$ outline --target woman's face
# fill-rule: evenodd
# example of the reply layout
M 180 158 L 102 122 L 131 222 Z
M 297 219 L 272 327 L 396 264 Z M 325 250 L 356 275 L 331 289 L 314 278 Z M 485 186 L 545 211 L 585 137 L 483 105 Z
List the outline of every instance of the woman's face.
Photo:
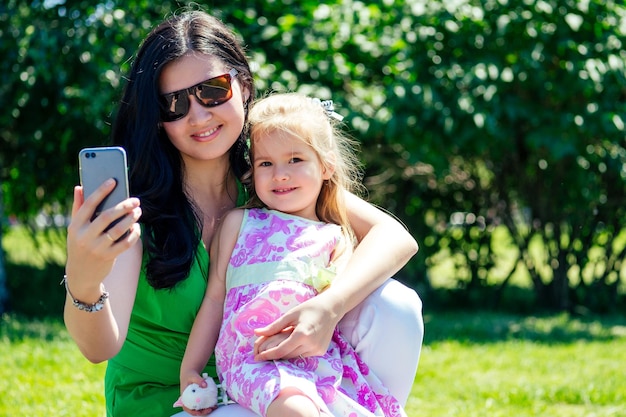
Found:
M 205 107 L 192 95 L 188 96 L 189 106 L 188 113 L 178 120 L 162 123 L 166 133 L 172 143 L 181 153 L 184 160 L 189 161 L 193 160 L 204 161 L 228 158 L 228 151 L 240 135 L 244 125 L 245 116 L 243 102 L 248 100 L 249 94 L 236 77 L 231 78 L 232 97 L 228 101 L 213 107 Z M 232 68 L 227 67 L 213 56 L 192 52 L 166 65 L 163 69 L 160 76 L 160 94 L 166 94 L 185 89 L 217 76 L 228 73 Z

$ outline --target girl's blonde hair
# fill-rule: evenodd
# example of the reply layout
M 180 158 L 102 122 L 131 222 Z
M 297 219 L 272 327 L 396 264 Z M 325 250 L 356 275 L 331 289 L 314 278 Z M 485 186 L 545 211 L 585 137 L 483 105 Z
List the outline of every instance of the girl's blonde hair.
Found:
M 340 225 L 351 243 L 356 241 L 348 219 L 345 201 L 345 191 L 361 194 L 363 190 L 361 179 L 361 164 L 355 153 L 356 142 L 339 130 L 338 121 L 323 107 L 319 101 L 297 93 L 283 93 L 270 95 L 257 101 L 252 107 L 248 115 L 250 139 L 250 160 L 254 160 L 255 138 L 278 134 L 286 134 L 300 139 L 316 152 L 323 167 L 332 169 L 333 173 L 330 179 L 324 182 L 317 200 L 316 213 L 321 221 Z M 247 185 L 251 188 L 251 195 L 248 206 L 259 207 L 265 206 L 255 193 L 253 179 L 254 165 L 245 177 Z

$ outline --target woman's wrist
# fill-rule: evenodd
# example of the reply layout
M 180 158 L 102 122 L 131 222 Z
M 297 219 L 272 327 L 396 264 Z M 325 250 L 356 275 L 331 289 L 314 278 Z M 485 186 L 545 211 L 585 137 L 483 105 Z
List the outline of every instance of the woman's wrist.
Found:
M 97 289 L 89 290 L 85 291 L 84 288 L 78 295 L 70 290 L 70 286 L 68 282 L 68 276 L 64 275 L 63 279 L 60 283 L 65 285 L 66 292 L 72 301 L 73 306 L 83 311 L 90 312 L 96 312 L 102 310 L 105 304 L 106 299 L 108 299 L 109 295 L 102 284 L 98 285 Z
M 342 288 L 340 288 L 333 283 L 329 288 L 322 293 L 318 294 L 314 299 L 318 298 L 322 300 L 321 304 L 324 305 L 327 310 L 331 315 L 337 324 L 349 310 L 346 309 L 345 295 Z

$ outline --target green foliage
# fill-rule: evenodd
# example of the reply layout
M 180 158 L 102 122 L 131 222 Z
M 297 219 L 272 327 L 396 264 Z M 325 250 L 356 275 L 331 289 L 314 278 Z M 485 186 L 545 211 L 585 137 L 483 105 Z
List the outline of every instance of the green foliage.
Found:
M 62 315 L 65 296 L 65 288 L 60 284 L 64 271 L 64 265 L 50 265 L 44 269 L 33 268 L 32 266 L 7 263 L 6 267 L 8 278 L 8 290 L 11 296 L 6 307 L 7 311 L 31 317 L 58 317 Z
M 30 220 L 40 211 L 64 213 L 73 186 L 78 182 L 77 153 L 81 147 L 107 143 L 113 106 L 121 92 L 120 87 L 121 76 L 140 41 L 154 23 L 168 12 L 168 1 L 146 8 L 146 1 L 124 2 L 128 7 L 119 8 L 112 2 L 97 3 L 86 1 L 37 1 L 9 0 L 7 5 L 0 6 L 0 49 L 4 58 L 0 64 L 0 72 L 2 76 L 1 105 L 4 110 L 0 116 L 0 140 L 2 147 L 0 154 L 0 171 L 6 213 L 22 220 Z
M 371 200 L 396 213 L 420 241 L 421 252 L 404 270 L 403 280 L 426 291 L 434 284 L 429 274 L 443 250 L 454 260 L 453 276 L 458 288 L 480 294 L 481 288 L 494 284 L 494 274 L 502 274 L 495 230 L 504 225 L 516 256 L 497 285 L 507 287 L 520 272 L 531 280 L 536 304 L 555 309 L 573 309 L 580 305 L 610 311 L 622 292 L 626 239 L 619 232 L 626 229 L 626 151 L 624 144 L 626 104 L 626 54 L 624 50 L 626 7 L 622 2 L 599 0 L 458 0 L 280 2 L 272 0 L 200 6 L 220 16 L 243 37 L 253 60 L 259 92 L 294 90 L 336 101 L 349 129 L 361 142 Z M 95 3 L 82 0 L 40 1 L 10 0 L 0 8 L 0 49 L 6 58 L 1 63 L 0 104 L 5 111 L 0 114 L 0 176 L 6 214 L 27 221 L 40 211 L 66 214 L 72 186 L 77 183 L 76 154 L 81 147 L 107 142 L 113 106 L 121 91 L 123 75 L 139 43 L 152 26 L 180 8 L 180 2 L 112 1 Z
M 5 307 L 7 311 L 29 317 L 61 317 L 65 298 L 65 289 L 60 283 L 64 273 L 65 253 L 65 234 L 56 229 L 49 229 L 32 234 L 25 227 L 11 227 L 2 242 L 6 255 L 7 288 L 11 296 Z
M 415 271 L 425 273 L 432 255 L 444 248 L 463 259 L 470 285 L 484 285 L 496 262 L 492 237 L 495 225 L 505 225 L 519 250 L 517 267 L 524 268 L 532 279 L 540 305 L 559 309 L 589 302 L 589 283 L 600 283 L 615 302 L 624 247 L 613 244 L 625 225 L 624 204 L 626 151 L 623 146 L 626 81 L 624 77 L 626 57 L 622 48 L 625 6 L 612 2 L 517 1 L 508 3 L 463 1 L 459 2 L 400 2 L 367 6 L 359 2 L 345 2 L 330 15 L 354 29 L 348 41 L 335 46 L 333 55 L 324 50 L 307 54 L 312 63 L 331 59 L 328 85 L 340 78 L 346 102 L 361 116 L 351 120 L 366 145 L 364 153 L 373 176 L 367 178 L 373 197 L 402 216 L 421 241 L 426 263 Z M 592 276 L 584 276 L 593 247 L 606 247 L 604 268 L 596 268 Z M 575 274 L 583 298 L 570 299 L 569 276 Z M 546 251 L 544 256 L 532 256 L 529 242 L 539 240 Z M 461 214 L 463 220 L 453 228 L 455 213 Z M 347 74 L 342 62 L 352 62 Z M 463 283 L 461 269 L 455 276 Z M 354 53 L 358 42 L 362 53 Z

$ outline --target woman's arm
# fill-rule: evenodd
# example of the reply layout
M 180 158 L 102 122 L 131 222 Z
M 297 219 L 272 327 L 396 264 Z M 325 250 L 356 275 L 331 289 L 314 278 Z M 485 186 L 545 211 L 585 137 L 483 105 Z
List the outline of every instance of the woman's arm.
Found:
M 330 293 L 337 299 L 337 312 L 341 317 L 351 310 L 402 268 L 418 252 L 418 245 L 416 241 L 401 223 L 386 213 L 358 197 L 346 192 L 346 201 L 350 223 L 359 242 L 352 255 L 336 281 L 331 287 L 335 286 L 334 291 Z
M 92 222 L 91 217 L 97 205 L 115 186 L 115 181 L 108 181 L 98 188 L 88 199 L 84 200 L 82 187 L 75 187 L 71 222 L 68 228 L 67 245 L 66 284 L 73 298 L 87 304 L 95 303 L 106 289 L 110 297 L 105 301 L 103 310 L 95 312 L 86 312 L 75 307 L 69 294 L 66 295 L 64 318 L 67 329 L 85 357 L 95 363 L 107 360 L 117 353 L 125 340 L 137 286 L 142 254 L 140 239 L 140 226 L 136 223 L 141 214 L 138 198 L 131 198 L 102 213 Z M 126 217 L 115 226 L 106 232 L 107 226 L 114 220 L 125 215 Z M 112 241 L 122 236 L 126 231 L 130 232 L 117 242 Z
M 310 356 L 323 354 L 327 349 L 334 330 L 340 319 L 394 274 L 399 271 L 418 250 L 417 242 L 400 223 L 387 214 L 352 194 L 346 194 L 346 200 L 350 221 L 359 242 L 352 256 L 331 286 L 325 291 L 295 308 L 270 325 L 257 330 L 257 335 L 269 337 L 291 327 L 295 328 L 290 337 L 276 347 L 255 355 L 257 360 L 270 360 L 295 357 L 299 355 Z

